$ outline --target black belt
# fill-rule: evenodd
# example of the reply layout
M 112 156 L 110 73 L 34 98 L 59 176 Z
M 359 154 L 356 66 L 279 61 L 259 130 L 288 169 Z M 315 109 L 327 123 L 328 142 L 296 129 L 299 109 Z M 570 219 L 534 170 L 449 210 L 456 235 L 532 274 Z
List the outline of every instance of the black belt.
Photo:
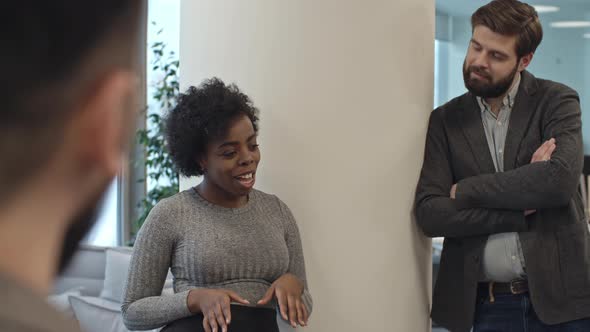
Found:
M 478 285 L 480 291 L 485 291 L 489 294 L 490 302 L 495 302 L 494 295 L 503 294 L 511 294 L 515 295 L 527 293 L 529 292 L 528 281 L 525 279 L 515 279 L 507 283 L 499 282 L 483 282 Z

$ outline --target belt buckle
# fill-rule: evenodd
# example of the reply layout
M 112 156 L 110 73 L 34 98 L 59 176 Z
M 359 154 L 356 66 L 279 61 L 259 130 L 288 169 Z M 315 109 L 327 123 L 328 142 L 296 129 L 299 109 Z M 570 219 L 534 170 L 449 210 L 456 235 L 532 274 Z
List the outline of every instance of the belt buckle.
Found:
M 517 290 L 515 285 L 516 285 L 523 282 L 524 280 L 517 279 L 510 282 L 510 290 L 513 295 L 516 295 L 525 293 L 525 291 L 521 289 L 519 292 L 518 288 Z

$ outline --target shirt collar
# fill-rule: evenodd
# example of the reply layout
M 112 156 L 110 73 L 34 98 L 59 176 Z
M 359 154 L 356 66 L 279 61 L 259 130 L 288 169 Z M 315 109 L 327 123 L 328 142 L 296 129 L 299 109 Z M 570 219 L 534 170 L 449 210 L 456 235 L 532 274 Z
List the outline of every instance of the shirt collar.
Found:
M 504 98 L 502 102 L 503 106 L 506 107 L 513 108 L 516 95 L 517 95 L 521 80 L 521 74 L 517 73 L 515 82 L 508 92 Z M 476 99 L 480 107 L 482 113 L 487 110 L 491 110 L 489 104 L 482 98 L 478 96 Z

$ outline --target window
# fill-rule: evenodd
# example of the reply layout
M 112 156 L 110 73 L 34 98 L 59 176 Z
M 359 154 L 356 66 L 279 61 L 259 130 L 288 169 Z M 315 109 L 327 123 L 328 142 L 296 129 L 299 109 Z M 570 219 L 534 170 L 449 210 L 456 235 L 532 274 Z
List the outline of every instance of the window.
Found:
M 131 211 L 135 210 L 138 199 L 145 191 L 134 188 L 128 188 L 136 185 L 132 177 L 142 179 L 145 175 L 132 173 L 120 175 L 112 182 L 104 196 L 101 204 L 96 223 L 82 243 L 100 246 L 112 246 L 123 245 L 128 236 L 122 233 L 128 232 L 128 225 L 133 221 L 135 214 Z M 147 15 L 147 35 L 143 40 L 147 39 L 146 52 L 146 68 L 147 84 L 146 103 L 149 107 L 154 93 L 150 90 L 150 82 L 154 81 L 157 77 L 151 66 L 152 53 L 150 47 L 155 41 L 161 41 L 167 44 L 167 49 L 179 54 L 180 0 L 149 0 Z M 149 188 L 154 185 L 148 180 L 142 185 Z M 135 167 L 135 162 L 131 159 L 129 167 Z M 136 173 L 142 172 L 139 168 Z M 134 191 L 130 195 L 129 191 Z
M 111 184 L 104 196 L 96 223 L 91 231 L 83 242 L 88 244 L 100 246 L 114 246 L 118 245 L 119 231 L 119 218 L 118 179 L 117 177 Z

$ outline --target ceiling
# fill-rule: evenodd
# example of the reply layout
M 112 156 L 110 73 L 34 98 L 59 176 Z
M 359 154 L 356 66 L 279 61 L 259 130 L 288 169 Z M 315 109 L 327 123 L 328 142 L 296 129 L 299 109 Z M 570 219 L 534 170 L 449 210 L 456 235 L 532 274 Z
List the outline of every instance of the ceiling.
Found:
M 586 20 L 590 19 L 590 0 L 531 0 L 526 2 L 532 5 L 548 5 L 560 7 L 560 12 L 539 14 L 543 17 L 548 18 L 553 18 L 560 20 Z M 436 0 L 436 6 L 437 12 L 441 12 L 453 16 L 470 16 L 478 8 L 490 2 L 490 0 Z

